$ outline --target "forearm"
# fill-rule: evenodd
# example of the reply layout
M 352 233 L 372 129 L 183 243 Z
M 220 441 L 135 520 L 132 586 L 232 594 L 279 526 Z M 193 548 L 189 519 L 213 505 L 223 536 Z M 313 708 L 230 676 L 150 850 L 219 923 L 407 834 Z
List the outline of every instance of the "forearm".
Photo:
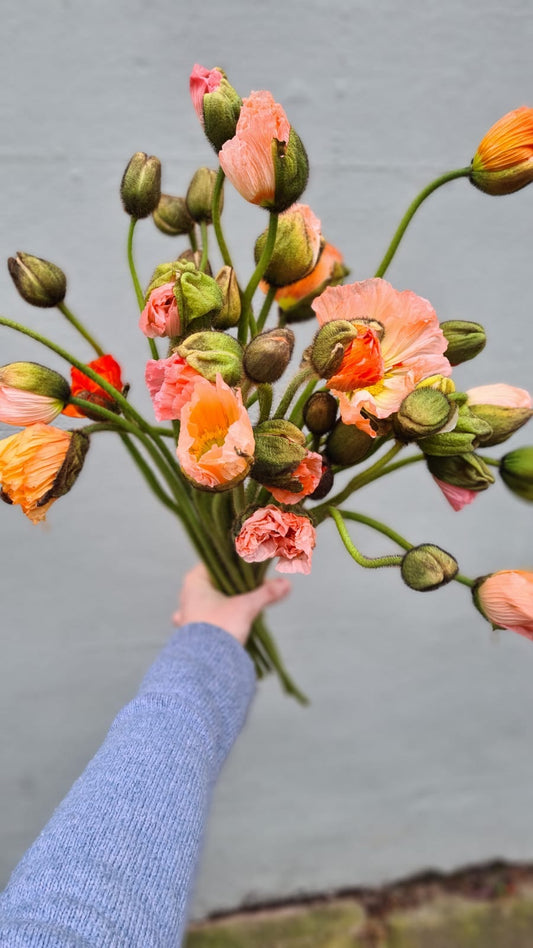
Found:
M 136 698 L 119 713 L 105 742 L 13 874 L 0 905 L 0 945 L 63 948 L 68 945 L 125 948 L 178 945 L 183 932 L 186 910 L 213 784 L 224 759 L 241 728 L 254 690 L 254 670 L 243 648 L 225 632 L 212 626 L 193 625 L 178 631 L 147 674 Z

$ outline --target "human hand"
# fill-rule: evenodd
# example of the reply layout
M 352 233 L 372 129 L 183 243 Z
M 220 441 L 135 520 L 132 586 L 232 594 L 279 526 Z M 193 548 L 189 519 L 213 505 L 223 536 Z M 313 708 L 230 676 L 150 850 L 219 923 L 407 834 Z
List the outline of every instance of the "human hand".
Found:
M 239 595 L 227 596 L 214 588 L 204 563 L 199 563 L 186 574 L 179 597 L 179 607 L 173 616 L 174 625 L 180 625 L 192 622 L 206 622 L 223 628 L 244 646 L 249 635 L 252 622 L 265 607 L 284 598 L 290 592 L 291 584 L 287 579 L 281 577 L 267 580 L 255 590 Z

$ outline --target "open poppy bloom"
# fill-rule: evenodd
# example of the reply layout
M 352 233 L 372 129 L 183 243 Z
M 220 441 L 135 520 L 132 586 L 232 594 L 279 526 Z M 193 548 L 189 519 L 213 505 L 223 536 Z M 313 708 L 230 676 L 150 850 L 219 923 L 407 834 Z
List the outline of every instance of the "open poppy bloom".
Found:
M 451 367 L 444 355 L 448 343 L 443 334 L 435 312 L 429 302 L 410 291 L 397 291 L 384 279 L 374 278 L 354 284 L 327 288 L 312 304 L 320 325 L 336 320 L 345 320 L 357 324 L 358 334 L 346 347 L 342 361 L 336 372 L 327 379 L 327 385 L 338 398 L 341 416 L 344 424 L 354 424 L 374 437 L 375 432 L 365 413 L 380 419 L 386 418 L 398 410 L 403 400 L 423 378 L 436 374 L 447 376 L 451 374 Z
M 478 188 L 487 193 L 495 195 L 510 194 L 524 187 L 533 181 L 533 108 L 522 106 L 501 117 L 489 130 L 480 143 L 471 164 L 470 180 Z
M 261 562 L 275 557 L 279 558 L 275 568 L 278 572 L 293 573 L 300 572 L 308 575 L 311 569 L 312 552 L 316 544 L 316 531 L 308 517 L 297 515 L 290 511 L 284 511 L 273 505 L 257 509 L 243 524 L 235 542 L 237 554 L 248 563 Z
M 504 570 L 492 574 L 478 583 L 474 589 L 474 599 L 478 607 L 489 621 L 495 626 L 512 630 L 528 638 L 533 640 L 533 573 L 528 571 L 514 570 Z
M 208 490 L 227 490 L 246 478 L 252 462 L 255 444 L 251 422 L 243 405 L 241 392 L 232 390 L 218 374 L 214 385 L 199 375 L 194 383 L 191 396 L 181 411 L 181 424 L 177 447 L 177 456 L 184 473 L 196 486 Z
M 89 442 L 87 436 L 79 432 L 74 433 L 36 422 L 20 432 L 0 441 L 0 479 L 2 499 L 11 504 L 19 504 L 26 515 L 35 523 L 42 521 L 54 500 L 69 490 L 81 468 Z M 73 452 L 77 457 L 70 457 Z
M 112 396 L 108 393 L 96 382 L 91 379 L 76 367 L 71 367 L 71 395 L 89 401 L 98 406 L 111 411 L 117 411 L 117 405 Z M 117 361 L 111 355 L 107 354 L 87 363 L 88 367 L 98 374 L 119 392 L 123 392 L 123 384 L 121 376 L 121 368 Z M 67 405 L 63 410 L 64 415 L 81 418 L 87 417 L 83 411 L 74 405 Z

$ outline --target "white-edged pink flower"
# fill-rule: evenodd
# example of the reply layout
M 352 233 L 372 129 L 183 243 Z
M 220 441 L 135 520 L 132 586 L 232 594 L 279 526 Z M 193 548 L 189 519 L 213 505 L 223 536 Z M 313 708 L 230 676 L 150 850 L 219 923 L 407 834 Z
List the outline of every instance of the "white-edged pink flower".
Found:
M 291 511 L 284 511 L 273 505 L 257 509 L 243 524 L 235 541 L 235 545 L 238 555 L 248 563 L 261 562 L 275 557 L 279 558 L 275 568 L 278 572 L 289 573 L 301 572 L 307 575 L 311 569 L 312 552 L 316 544 L 316 531 L 308 517 L 295 514 Z
M 363 321 L 358 336 L 346 348 L 342 362 L 337 372 L 327 380 L 327 385 L 338 398 L 342 420 L 347 424 L 354 424 L 371 435 L 375 433 L 368 419 L 362 414 L 362 410 L 377 418 L 386 418 L 398 410 L 403 400 L 424 378 L 436 374 L 447 376 L 451 374 L 451 366 L 444 354 L 448 344 L 442 332 L 435 311 L 429 302 L 410 291 L 397 291 L 384 279 L 375 278 L 348 285 L 329 287 L 311 304 L 321 326 L 332 320 Z M 379 334 L 367 321 L 380 324 Z
M 178 336 L 180 332 L 180 319 L 176 299 L 173 292 L 175 283 L 170 282 L 154 289 L 151 293 L 140 317 L 139 326 L 142 332 L 149 338 Z

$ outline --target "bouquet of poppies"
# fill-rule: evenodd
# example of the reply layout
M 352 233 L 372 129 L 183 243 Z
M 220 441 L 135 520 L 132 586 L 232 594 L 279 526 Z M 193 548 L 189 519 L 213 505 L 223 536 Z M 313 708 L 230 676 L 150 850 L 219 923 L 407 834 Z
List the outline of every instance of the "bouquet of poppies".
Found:
M 241 98 L 221 69 L 195 66 L 189 79 L 192 104 L 218 159 L 218 167 L 196 170 L 184 197 L 161 193 L 161 161 L 138 151 L 129 161 L 119 190 L 130 221 L 127 256 L 140 314 L 138 325 L 150 348 L 145 373 L 155 418 L 146 418 L 133 406 L 123 369 L 65 304 L 66 278 L 60 267 L 24 252 L 9 260 L 9 270 L 19 294 L 34 307 L 58 307 L 97 356 L 85 362 L 34 330 L 3 317 L 0 323 L 38 341 L 70 363 L 70 380 L 42 364 L 20 361 L 0 367 L 0 421 L 23 429 L 0 441 L 0 495 L 36 523 L 43 521 L 52 504 L 73 487 L 95 435 L 115 431 L 155 497 L 180 521 L 219 590 L 231 595 L 260 585 L 271 562 L 278 571 L 309 573 L 319 524 L 331 517 L 348 554 L 363 568 L 397 567 L 409 588 L 427 592 L 455 580 L 471 588 L 475 605 L 492 624 L 533 638 L 533 572 L 508 570 L 473 579 L 459 573 L 456 558 L 433 543 L 411 544 L 387 525 L 346 506 L 354 492 L 408 464 L 422 463 L 456 512 L 493 484 L 495 467 L 510 490 L 525 501 L 533 501 L 533 447 L 518 448 L 495 460 L 485 451 L 504 442 L 533 415 L 530 393 L 506 384 L 491 384 L 459 392 L 452 378 L 453 367 L 476 356 L 486 344 L 485 331 L 478 322 L 440 321 L 430 303 L 410 290 L 397 290 L 383 278 L 409 223 L 420 204 L 437 188 L 462 176 L 489 195 L 509 194 L 533 182 L 533 108 L 520 107 L 498 120 L 482 140 L 471 163 L 431 181 L 409 206 L 374 277 L 350 284 L 342 253 L 324 239 L 318 217 L 301 200 L 309 174 L 305 148 L 282 108 L 266 90 Z M 244 283 L 235 271 L 222 227 L 223 190 L 226 178 L 245 200 L 266 210 L 269 222 L 254 244 L 252 274 Z M 168 261 L 157 264 L 147 288 L 141 287 L 134 264 L 133 241 L 137 221 L 150 217 L 161 232 L 181 240 Z M 262 617 L 256 620 L 248 646 L 259 677 L 275 670 L 285 691 L 305 701 L 286 670 Z M 366 524 L 393 542 L 395 550 L 370 559 L 358 548 L 348 528 L 352 523 Z M 313 342 L 294 358 L 296 324 L 309 319 L 317 323 Z M 72 429 L 51 424 L 60 414 L 82 420 Z M 213 254 L 220 258 L 215 276 Z

